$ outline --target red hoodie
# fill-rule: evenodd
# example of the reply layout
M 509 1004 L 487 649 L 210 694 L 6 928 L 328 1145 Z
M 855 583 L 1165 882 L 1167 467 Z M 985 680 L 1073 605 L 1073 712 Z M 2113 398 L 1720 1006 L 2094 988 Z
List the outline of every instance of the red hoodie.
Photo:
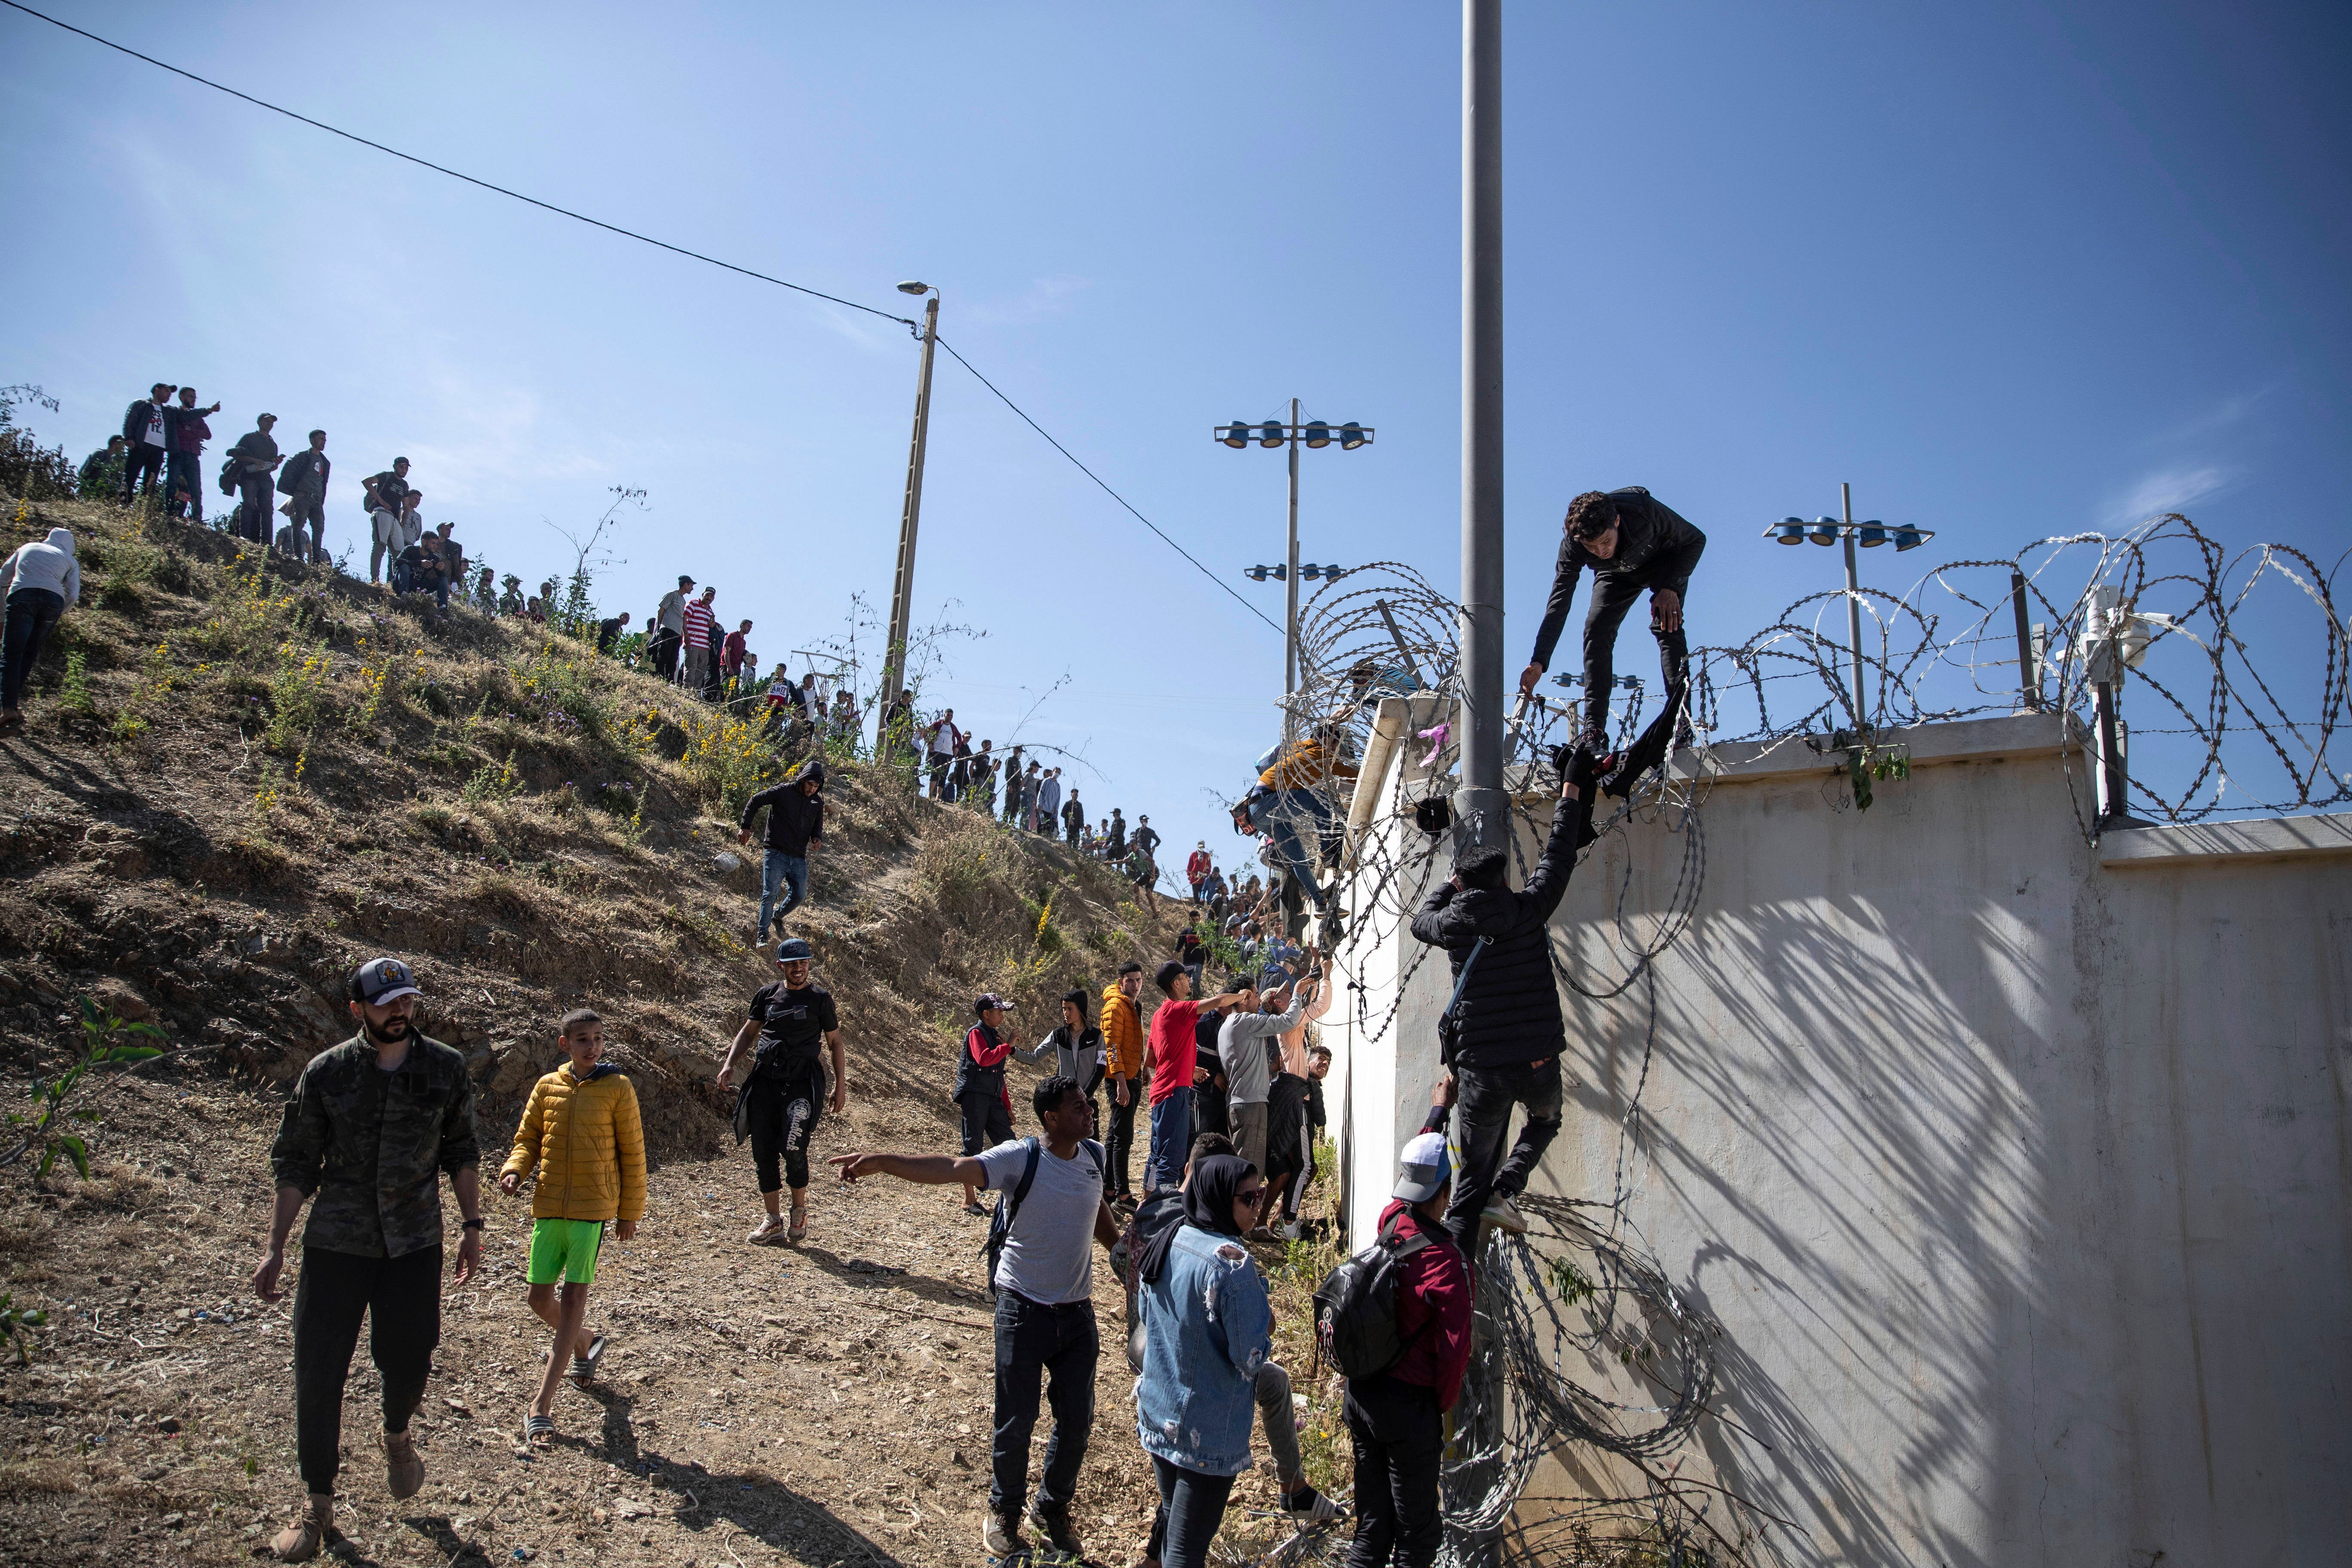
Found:
M 1394 1300 L 1399 1335 L 1409 1343 L 1402 1358 L 1385 1375 L 1396 1381 L 1434 1389 L 1441 1409 L 1452 1409 L 1457 1399 L 1471 1351 L 1473 1309 L 1469 1275 L 1455 1244 L 1442 1225 L 1424 1225 L 1403 1199 L 1392 1200 L 1381 1214 L 1382 1227 L 1400 1214 L 1395 1234 L 1402 1240 L 1426 1234 L 1432 1242 L 1400 1264 Z

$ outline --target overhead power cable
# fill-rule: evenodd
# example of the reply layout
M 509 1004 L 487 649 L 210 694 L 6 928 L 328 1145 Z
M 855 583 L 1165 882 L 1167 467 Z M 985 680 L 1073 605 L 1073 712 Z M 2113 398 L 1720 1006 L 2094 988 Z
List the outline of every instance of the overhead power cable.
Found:
M 541 209 L 712 266 L 900 324 L 919 335 L 920 326 L 914 320 L 746 268 L 569 209 L 433 162 L 319 121 L 159 59 L 37 10 L 16 0 L 0 0 L 0 4 L 120 53 L 255 106 L 414 164 Z M 1124 509 L 1277 634 L 1283 630 L 1115 490 L 943 340 L 939 343 L 1025 423 Z
M 1143 514 L 1066 447 L 950 345 L 943 337 L 936 341 L 966 370 L 1035 432 L 1128 511 L 1250 612 L 1279 634 L 1284 629 L 1239 594 Z M 0 0 L 12 5 L 15 0 Z

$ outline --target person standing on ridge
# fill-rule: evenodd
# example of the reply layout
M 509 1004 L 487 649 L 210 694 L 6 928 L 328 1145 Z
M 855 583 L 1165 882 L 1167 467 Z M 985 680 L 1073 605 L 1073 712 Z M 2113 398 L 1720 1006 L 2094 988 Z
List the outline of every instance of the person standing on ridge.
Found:
M 1136 1203 L 1129 1176 L 1135 1122 L 1141 1099 L 1140 1073 L 1144 1043 L 1139 994 L 1143 974 L 1140 962 L 1129 961 L 1123 964 L 1114 983 L 1102 991 L 1099 1026 L 1109 1054 L 1108 1072 L 1111 1086 L 1110 1135 L 1108 1143 L 1114 1205 L 1131 1209 Z
M 278 419 L 274 414 L 263 413 L 257 416 L 256 428 L 241 437 L 228 452 L 240 499 L 233 518 L 233 532 L 238 537 L 266 545 L 271 542 L 272 533 L 268 519 L 271 513 L 275 472 L 283 459 L 270 432 Z
M 1192 901 L 1197 910 L 1202 905 L 1204 890 L 1213 868 L 1213 861 L 1203 840 L 1196 841 L 1196 849 L 1188 857 L 1185 867 L 1185 876 L 1192 893 Z
M 616 1066 L 602 1061 L 603 1019 L 591 1009 L 579 1008 L 560 1020 L 558 1042 L 570 1059 L 534 1084 L 498 1184 L 510 1197 L 536 1170 L 527 1277 L 527 1304 L 555 1333 L 547 1364 L 525 1423 L 524 1442 L 537 1447 L 553 1442 L 552 1402 L 564 1375 L 583 1387 L 593 1381 L 607 1344 L 606 1336 L 589 1334 L 583 1321 L 607 1221 L 614 1221 L 618 1240 L 632 1240 L 645 1212 L 646 1165 L 640 1112 L 634 1087 Z
M 416 1495 L 425 1476 L 408 1428 L 422 1398 L 439 1336 L 444 1227 L 438 1179 L 446 1172 L 463 1218 L 453 1289 L 470 1284 L 479 1267 L 482 1226 L 473 1087 L 462 1053 L 417 1033 L 414 1021 L 420 992 L 408 964 L 385 955 L 362 963 L 352 976 L 350 1008 L 360 1032 L 311 1058 L 298 1079 L 269 1154 L 276 1192 L 267 1247 L 250 1283 L 262 1301 L 279 1301 L 287 1241 L 305 1203 L 313 1199 L 291 1318 L 298 1466 L 309 1494 L 305 1514 L 268 1543 L 280 1562 L 308 1561 L 333 1540 L 333 1492 L 340 1464 L 343 1394 L 363 1317 L 371 1322 L 370 1351 L 379 1376 L 387 1488 L 395 1502 Z
M 91 453 L 79 470 L 76 486 L 77 495 L 83 499 L 117 499 L 125 487 L 125 472 L 128 457 L 128 441 L 120 434 L 110 437 L 106 446 Z
M 1607 750 L 1607 727 L 1616 637 L 1629 609 L 1644 589 L 1651 594 L 1651 629 L 1659 645 L 1666 706 L 1601 787 L 1622 798 L 1643 771 L 1664 759 L 1664 746 L 1677 721 L 1686 688 L 1687 646 L 1684 616 L 1688 583 L 1706 548 L 1706 535 L 1638 486 L 1608 492 L 1592 491 L 1575 496 L 1566 513 L 1553 584 L 1519 689 L 1528 694 L 1548 668 L 1573 600 L 1578 577 L 1589 566 L 1594 574 L 1593 596 L 1583 631 L 1584 711 L 1577 747 L 1597 756 Z
M 1033 830 L 1050 839 L 1055 836 L 1060 816 L 1062 792 L 1058 768 L 1046 769 L 1038 783 L 1036 800 L 1033 814 Z
M 125 505 L 131 504 L 142 490 L 152 497 L 166 463 L 170 443 L 169 422 L 170 397 L 176 388 L 169 384 L 153 384 L 148 398 L 132 402 L 127 406 L 122 431 L 127 448 L 121 498 Z
M 1076 786 L 1073 784 L 1060 812 L 1067 847 L 1075 851 L 1080 849 L 1082 831 L 1086 823 L 1085 810 L 1080 802 Z
M 684 634 L 686 605 L 696 583 L 690 575 L 682 574 L 677 577 L 677 587 L 661 597 L 652 624 L 655 635 L 649 647 L 656 672 L 665 680 L 675 683 L 678 677 Z
M 739 1144 L 747 1135 L 751 1142 L 765 1217 L 746 1239 L 757 1245 L 803 1240 L 807 1231 L 808 1147 L 818 1120 L 826 1110 L 841 1115 L 848 1106 L 845 1053 L 834 996 L 811 979 L 814 949 L 803 938 L 785 938 L 777 944 L 776 960 L 781 979 L 755 992 L 715 1082 L 722 1092 L 735 1082 L 744 1051 L 758 1041 L 738 1100 L 735 1126 Z M 780 1213 L 780 1189 L 789 1184 L 792 1192 L 790 1226 Z M 825 1056 L 830 1054 L 832 1083 L 828 1100 Z
M 323 545 L 323 502 L 331 466 L 324 452 L 328 433 L 319 428 L 308 433 L 306 448 L 293 457 L 280 469 L 276 489 L 289 498 L 282 509 L 298 535 L 308 532 L 307 558 L 317 563 L 328 559 Z
M 1077 1083 L 1058 1075 L 1039 1081 L 1031 1096 L 1040 1136 L 1002 1142 L 977 1156 L 852 1153 L 832 1158 L 845 1182 L 887 1174 L 920 1184 L 984 1186 L 1000 1192 L 1006 1222 L 989 1280 L 996 1294 L 991 1491 L 982 1535 L 984 1552 L 1000 1560 L 1023 1550 L 1023 1503 L 1042 1382 L 1055 1420 L 1038 1485 L 1027 1506 L 1027 1517 L 1055 1550 L 1072 1559 L 1085 1556 L 1069 1515 L 1093 1421 L 1099 1336 L 1092 1299 L 1092 1246 L 1115 1247 L 1120 1237 L 1117 1222 L 1104 1197 L 1104 1152 L 1087 1137 L 1087 1110 Z
M 686 605 L 682 613 L 684 661 L 681 685 L 699 696 L 709 685 L 713 673 L 710 654 L 711 631 L 716 620 L 712 608 L 716 587 L 705 587 L 698 596 Z
M 167 413 L 170 444 L 167 474 L 167 493 L 172 502 L 171 515 L 181 516 L 179 507 L 186 506 L 186 520 L 200 524 L 204 521 L 201 461 L 204 443 L 212 437 L 205 416 L 219 412 L 222 405 L 217 401 L 208 408 L 197 408 L 195 388 L 184 386 L 179 389 L 179 405 Z
M 823 761 L 811 758 L 784 781 L 750 797 L 739 821 L 739 844 L 749 844 L 753 817 L 763 806 L 769 811 L 763 837 L 762 891 L 754 942 L 764 946 L 774 924 L 804 901 L 809 879 L 808 858 L 810 850 L 822 842 L 824 807 L 821 793 L 826 775 Z M 788 893 L 780 910 L 775 903 L 780 883 Z

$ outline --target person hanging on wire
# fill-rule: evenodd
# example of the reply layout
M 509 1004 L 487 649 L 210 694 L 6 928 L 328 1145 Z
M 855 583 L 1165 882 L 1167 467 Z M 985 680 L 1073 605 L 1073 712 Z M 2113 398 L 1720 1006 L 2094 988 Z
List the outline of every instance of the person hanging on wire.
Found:
M 1659 644 L 1665 689 L 1665 709 L 1622 758 L 1604 770 L 1601 788 L 1622 798 L 1643 772 L 1664 760 L 1667 740 L 1675 732 L 1687 687 L 1687 645 L 1684 626 L 1688 582 L 1706 545 L 1706 534 L 1638 486 L 1608 492 L 1590 491 L 1575 497 L 1567 511 L 1554 582 L 1528 664 L 1518 680 L 1522 694 L 1531 693 L 1549 666 L 1572 603 L 1579 574 L 1590 566 L 1595 588 L 1583 631 L 1584 715 L 1576 747 L 1596 757 L 1609 750 L 1606 734 L 1616 637 L 1629 608 L 1645 588 L 1651 594 L 1651 628 Z

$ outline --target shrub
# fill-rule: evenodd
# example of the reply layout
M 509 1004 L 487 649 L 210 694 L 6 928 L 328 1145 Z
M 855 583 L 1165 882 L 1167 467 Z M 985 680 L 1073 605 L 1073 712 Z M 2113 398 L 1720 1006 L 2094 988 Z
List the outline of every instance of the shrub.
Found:
M 461 798 L 470 804 L 509 801 L 521 792 L 522 784 L 514 765 L 511 750 L 502 763 L 486 763 L 476 772 L 461 790 Z

